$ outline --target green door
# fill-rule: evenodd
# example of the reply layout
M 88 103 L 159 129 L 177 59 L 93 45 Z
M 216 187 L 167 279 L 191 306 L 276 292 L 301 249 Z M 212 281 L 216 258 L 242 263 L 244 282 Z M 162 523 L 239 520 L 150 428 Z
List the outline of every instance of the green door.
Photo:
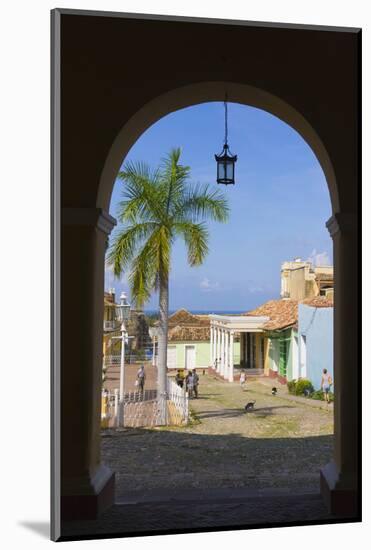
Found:
M 279 341 L 279 349 L 280 353 L 279 358 L 279 372 L 280 376 L 286 377 L 287 373 L 288 350 L 289 343 L 289 339 L 287 338 L 280 338 Z

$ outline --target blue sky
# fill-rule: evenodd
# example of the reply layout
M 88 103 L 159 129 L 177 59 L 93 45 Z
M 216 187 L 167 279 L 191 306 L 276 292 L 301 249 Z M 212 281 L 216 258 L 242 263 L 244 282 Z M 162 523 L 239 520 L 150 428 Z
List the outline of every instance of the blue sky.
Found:
M 270 299 L 279 298 L 281 262 L 295 258 L 311 259 L 318 264 L 332 264 L 332 241 L 324 224 L 331 215 L 330 199 L 326 182 L 321 168 L 311 149 L 295 130 L 269 113 L 258 109 L 237 104 L 228 104 L 229 144 L 232 152 L 237 155 L 235 186 L 220 186 L 228 198 L 231 210 L 229 222 L 225 224 L 209 222 L 209 254 L 202 267 L 189 268 L 184 244 L 178 241 L 173 248 L 170 287 L 170 309 L 186 308 L 193 310 L 248 310 Z M 164 117 L 146 131 L 133 146 L 123 164 L 128 160 L 145 161 L 154 168 L 172 147 L 182 146 L 181 163 L 191 166 L 191 181 L 216 184 L 216 163 L 214 157 L 222 148 L 224 136 L 224 105 L 218 101 L 183 109 Z M 114 287 L 117 294 L 128 289 L 125 275 L 119 282 L 106 270 L 105 288 Z M 122 183 L 117 181 L 111 198 L 110 213 L 116 217 Z M 144 309 L 157 309 L 157 296 L 154 295 Z

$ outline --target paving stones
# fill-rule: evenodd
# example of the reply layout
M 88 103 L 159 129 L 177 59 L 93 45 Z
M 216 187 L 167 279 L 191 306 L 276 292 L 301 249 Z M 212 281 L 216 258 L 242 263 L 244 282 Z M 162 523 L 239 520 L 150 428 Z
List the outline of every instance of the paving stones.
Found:
M 319 469 L 330 460 L 333 452 L 333 433 L 332 415 L 325 411 L 271 395 L 259 380 L 248 381 L 247 391 L 242 391 L 238 384 L 227 384 L 204 375 L 200 385 L 200 398 L 189 401 L 198 421 L 187 427 L 152 429 L 127 429 L 120 432 L 105 431 L 102 441 L 102 458 L 116 473 L 116 494 L 118 499 L 130 491 L 196 487 L 203 488 L 234 487 L 247 487 L 253 489 L 284 487 L 304 487 L 319 489 Z M 243 408 L 245 402 L 252 399 L 256 400 L 255 409 L 246 415 Z

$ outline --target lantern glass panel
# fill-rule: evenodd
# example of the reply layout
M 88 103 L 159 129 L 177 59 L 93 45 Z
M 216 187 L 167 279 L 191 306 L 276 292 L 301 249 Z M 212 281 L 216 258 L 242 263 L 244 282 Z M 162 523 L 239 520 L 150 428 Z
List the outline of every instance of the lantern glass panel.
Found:
M 122 307 L 120 306 L 116 306 L 115 310 L 116 316 L 116 320 L 120 322 L 124 321 L 123 320 L 122 311 Z
M 234 163 L 231 161 L 226 161 L 225 164 L 225 178 L 229 180 L 233 181 L 234 177 Z
M 218 180 L 224 179 L 225 177 L 225 170 L 224 161 L 218 161 L 218 174 L 217 176 Z
M 128 320 L 130 316 L 130 304 L 125 304 L 123 307 L 123 320 Z

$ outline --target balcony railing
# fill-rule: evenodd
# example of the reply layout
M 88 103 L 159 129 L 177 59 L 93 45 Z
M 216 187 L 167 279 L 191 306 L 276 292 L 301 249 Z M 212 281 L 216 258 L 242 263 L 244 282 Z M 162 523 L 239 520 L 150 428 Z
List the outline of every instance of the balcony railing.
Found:
M 104 324 L 103 325 L 104 331 L 106 331 L 115 330 L 119 325 L 120 324 L 116 321 L 114 320 L 104 320 Z

